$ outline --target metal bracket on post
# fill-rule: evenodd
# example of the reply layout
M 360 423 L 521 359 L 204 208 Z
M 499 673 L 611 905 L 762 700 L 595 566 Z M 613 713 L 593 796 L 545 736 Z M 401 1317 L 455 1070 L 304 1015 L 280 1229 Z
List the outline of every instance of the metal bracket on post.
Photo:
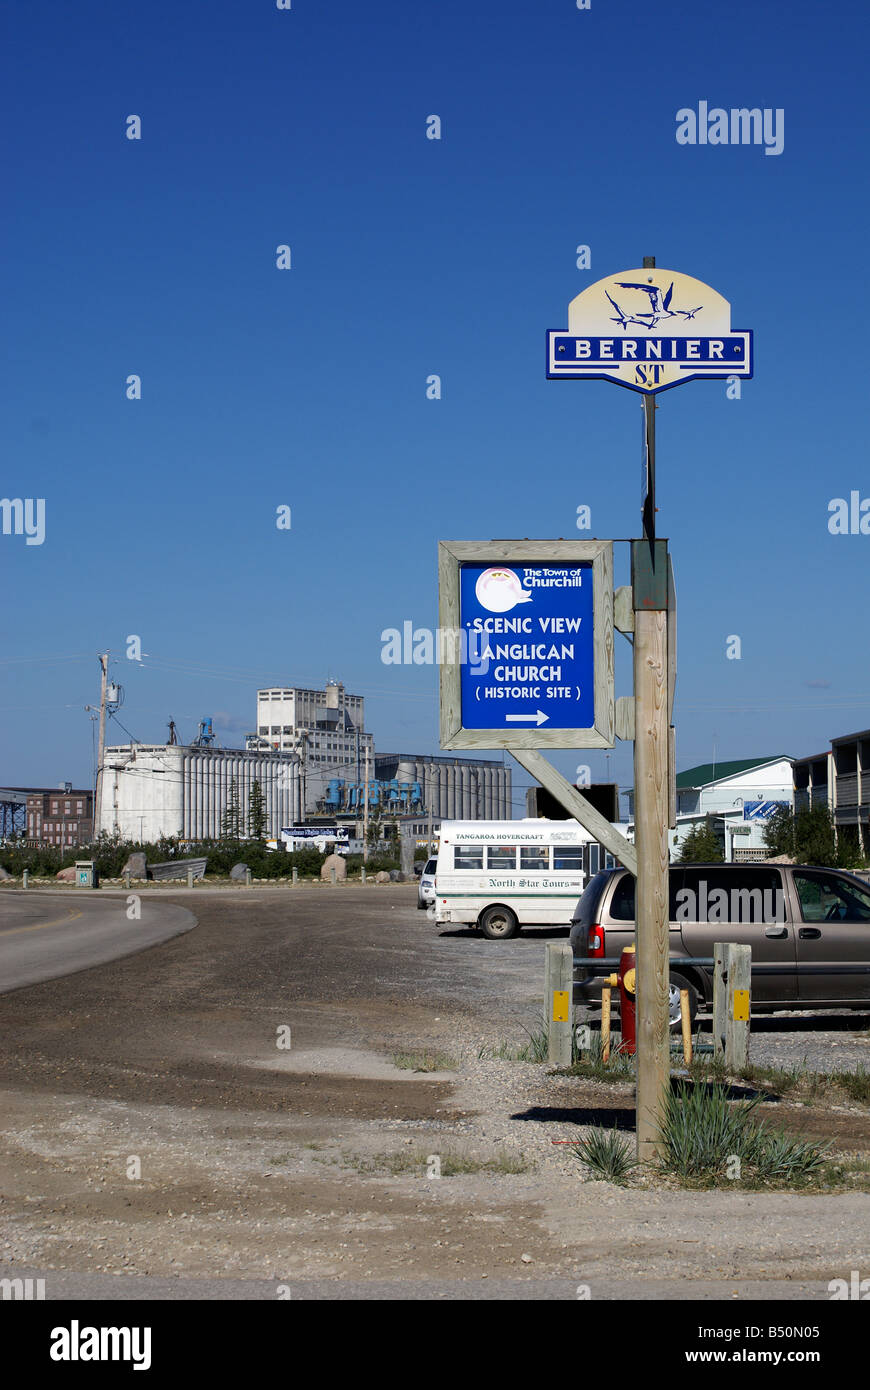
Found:
M 636 540 L 631 540 L 632 602 L 634 612 L 667 610 L 669 606 L 668 559 L 667 540 Z

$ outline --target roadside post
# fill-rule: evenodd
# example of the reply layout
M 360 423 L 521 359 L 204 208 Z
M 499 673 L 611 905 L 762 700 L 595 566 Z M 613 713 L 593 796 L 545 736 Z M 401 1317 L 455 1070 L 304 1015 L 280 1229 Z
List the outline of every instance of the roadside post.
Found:
M 713 1031 L 714 1055 L 722 1057 L 729 1072 L 740 1072 L 747 1064 L 750 1021 L 751 975 L 751 946 L 732 943 L 714 943 Z
M 682 273 L 656 269 L 654 258 L 644 258 L 643 267 L 599 280 L 569 303 L 567 329 L 547 333 L 547 378 L 607 380 L 643 395 L 641 537 L 631 540 L 631 586 L 613 592 L 613 541 L 520 540 L 439 542 L 440 727 L 442 748 L 506 748 L 636 879 L 637 1155 L 643 1162 L 657 1153 L 670 1063 L 668 1004 L 669 966 L 669 856 L 667 831 L 676 821 L 673 707 L 676 672 L 676 594 L 667 541 L 656 537 L 656 395 L 689 380 L 752 377 L 753 334 L 731 328 L 730 303 L 708 285 Z M 549 749 L 612 748 L 617 738 L 634 741 L 635 845 L 617 832 L 543 755 Z M 561 956 L 548 951 L 546 997 L 553 1054 L 560 1053 L 563 999 Z M 614 698 L 614 630 L 633 642 L 633 697 Z
M 548 1047 L 548 1062 L 560 1066 L 570 1066 L 572 1059 L 573 1025 L 573 953 L 570 944 L 565 942 L 555 943 L 549 942 L 546 947 L 545 997 L 549 1014 L 546 1024 Z

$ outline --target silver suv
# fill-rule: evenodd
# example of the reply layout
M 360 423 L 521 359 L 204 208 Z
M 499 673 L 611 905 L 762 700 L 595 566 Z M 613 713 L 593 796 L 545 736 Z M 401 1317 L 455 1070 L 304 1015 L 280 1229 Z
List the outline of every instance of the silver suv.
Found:
M 676 865 L 670 867 L 670 956 L 675 957 L 711 957 L 717 940 L 752 945 L 752 1009 L 759 1012 L 777 1009 L 870 1009 L 870 887 L 855 875 L 823 867 L 720 863 Z M 575 1002 L 588 1004 L 599 1000 L 604 975 L 613 969 L 595 966 L 595 957 L 617 957 L 635 938 L 635 879 L 626 869 L 599 872 L 588 885 L 577 906 L 569 935 L 575 956 L 589 961 L 575 969 Z M 679 1019 L 679 989 L 688 989 L 691 1012 L 712 1006 L 712 970 L 703 967 L 681 966 L 670 974 L 670 1009 L 672 1025 Z

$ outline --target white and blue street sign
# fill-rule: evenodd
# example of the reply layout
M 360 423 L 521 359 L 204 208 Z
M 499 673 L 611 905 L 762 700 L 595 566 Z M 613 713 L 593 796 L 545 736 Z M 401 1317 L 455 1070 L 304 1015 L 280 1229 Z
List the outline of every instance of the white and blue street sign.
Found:
M 440 609 L 439 625 L 445 658 L 441 665 L 441 746 L 445 748 L 613 747 L 615 735 L 615 704 L 613 686 L 613 606 L 612 541 L 507 541 L 503 542 L 443 542 L 439 543 Z
M 547 378 L 601 378 L 648 395 L 697 379 L 748 378 L 753 375 L 753 336 L 751 330 L 731 329 L 731 305 L 717 292 L 696 278 L 664 269 L 644 268 L 606 277 L 586 289 L 569 304 L 568 329 L 551 331 L 547 335 Z
M 467 660 L 462 664 L 460 677 L 462 726 L 467 729 L 526 727 L 570 729 L 593 726 L 594 720 L 593 654 L 594 634 L 592 563 L 504 565 L 465 564 L 460 567 L 460 624 L 467 634 Z
M 769 800 L 743 802 L 743 820 L 755 820 L 768 819 L 779 807 L 788 806 L 788 802 Z

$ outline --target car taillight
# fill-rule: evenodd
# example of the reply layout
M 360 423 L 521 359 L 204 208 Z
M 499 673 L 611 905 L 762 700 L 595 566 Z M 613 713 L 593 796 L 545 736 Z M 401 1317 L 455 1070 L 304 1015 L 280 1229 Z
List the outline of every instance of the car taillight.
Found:
M 592 957 L 604 957 L 605 953 L 604 934 L 603 928 L 599 925 L 594 925 L 589 928 L 587 944 L 588 955 Z

